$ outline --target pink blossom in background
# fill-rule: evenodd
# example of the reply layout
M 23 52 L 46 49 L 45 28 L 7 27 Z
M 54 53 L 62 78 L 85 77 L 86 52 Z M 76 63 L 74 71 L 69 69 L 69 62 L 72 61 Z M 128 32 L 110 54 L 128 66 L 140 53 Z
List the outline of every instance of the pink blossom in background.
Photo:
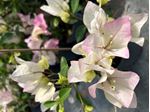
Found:
M 30 38 L 32 39 L 29 38 L 25 41 L 28 43 L 28 47 L 36 49 L 35 48 L 35 47 L 40 48 L 50 49 L 51 48 L 58 48 L 59 46 L 58 47 L 59 43 L 59 40 L 54 38 L 48 40 L 44 43 L 43 47 L 40 47 L 42 42 L 40 41 L 42 40 L 37 39 L 39 40 L 34 39 Z M 40 58 L 41 55 L 45 56 L 47 58 L 50 65 L 54 65 L 56 62 L 56 58 L 57 58 L 54 52 L 52 51 L 40 51 L 42 52 L 37 51 L 35 53 L 34 51 L 33 60 L 33 61 L 37 62 Z
M 54 38 L 50 39 L 44 43 L 44 48 L 48 49 L 49 48 L 58 48 L 59 42 L 59 40 Z
M 18 13 L 18 15 L 23 24 L 24 27 L 27 27 L 29 24 L 29 26 L 33 25 L 33 19 L 31 19 L 30 15 L 24 15 L 20 13 Z
M 0 90 L 0 105 L 3 105 L 1 106 L 9 104 L 12 100 L 13 102 L 13 96 L 11 92 L 9 91 L 4 90 Z
M 41 47 L 42 41 L 41 39 L 29 37 L 30 38 L 25 39 L 25 43 L 27 43 L 27 46 L 31 49 L 39 49 Z
M 48 27 L 44 18 L 44 16 L 41 12 L 41 14 L 39 14 L 36 16 L 35 17 L 33 21 L 33 23 L 34 27 L 32 35 L 35 33 L 38 35 L 43 34 L 49 35 L 52 33 L 49 32 L 47 28 L 48 28 Z M 37 34 L 37 32 L 38 32 L 38 33 Z
M 36 26 L 37 26 L 43 29 L 44 30 L 46 30 L 48 27 L 44 18 L 44 15 L 42 13 L 36 16 L 35 17 L 33 21 L 33 25 Z

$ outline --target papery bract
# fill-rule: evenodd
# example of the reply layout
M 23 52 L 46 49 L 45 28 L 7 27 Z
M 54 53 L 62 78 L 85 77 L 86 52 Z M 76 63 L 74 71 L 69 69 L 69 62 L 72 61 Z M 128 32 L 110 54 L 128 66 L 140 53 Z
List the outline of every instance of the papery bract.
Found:
M 107 16 L 102 8 L 91 2 L 88 2 L 85 8 L 84 13 L 83 21 L 87 28 L 90 33 L 96 33 L 101 32 L 101 30 L 103 25 L 108 23 L 110 20 L 108 16 L 107 18 Z M 130 17 L 129 18 L 131 23 L 131 29 L 132 35 L 131 42 L 135 42 L 137 44 L 141 46 L 143 46 L 144 42 L 144 38 L 143 37 L 139 38 L 140 34 L 140 31 L 143 25 L 144 25 L 148 18 L 148 14 L 144 13 L 139 13 L 141 14 L 129 14 L 125 15 Z M 102 0 L 101 0 L 98 2 L 102 2 Z M 92 11 L 92 13 L 88 13 L 90 12 Z M 107 0 L 106 0 L 107 2 L 109 1 Z
M 85 25 L 90 33 L 94 33 L 99 32 L 100 28 L 105 24 L 107 20 L 107 16 L 102 8 L 98 6 L 90 1 L 89 0 L 85 8 L 83 17 L 83 21 Z
M 102 52 L 103 50 L 107 50 L 106 51 L 105 55 L 110 56 L 116 56 L 124 58 L 129 58 L 128 44 L 131 39 L 131 27 L 128 15 L 123 17 L 119 18 L 118 19 L 107 23 L 101 28 L 100 32 L 94 34 L 90 34 L 85 40 L 79 43 L 72 48 L 72 50 L 74 53 L 83 55 L 87 54 L 91 51 L 95 49 L 99 49 L 99 52 Z
M 141 29 L 146 22 L 148 18 L 148 14 L 146 13 L 142 13 L 138 14 L 129 14 L 128 16 L 130 17 L 131 25 L 132 37 L 131 42 L 135 42 L 137 44 L 141 46 L 143 46 L 144 42 L 144 37 L 140 37 L 140 33 Z
M 135 108 L 137 104 L 137 103 L 135 95 L 134 90 L 139 81 L 139 77 L 136 73 L 132 72 L 125 72 L 117 70 L 116 69 L 114 73 L 110 75 L 108 73 L 107 78 L 106 78 L 102 80 L 102 79 L 95 84 L 91 85 L 89 88 L 89 92 L 91 95 L 91 96 L 95 98 L 96 96 L 96 88 L 103 90 L 106 97 L 109 102 L 118 107 L 121 108 L 122 106 L 128 108 Z M 103 76 L 103 73 L 102 74 Z

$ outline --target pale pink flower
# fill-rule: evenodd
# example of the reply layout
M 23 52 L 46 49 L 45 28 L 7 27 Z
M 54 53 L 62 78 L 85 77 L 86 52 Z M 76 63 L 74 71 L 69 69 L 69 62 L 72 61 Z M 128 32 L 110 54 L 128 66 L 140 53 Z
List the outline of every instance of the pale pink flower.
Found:
M 86 6 L 84 11 L 83 20 L 83 21 L 87 28 L 90 33 L 97 33 L 101 32 L 101 30 L 104 24 L 108 23 L 111 20 L 102 8 L 95 4 L 90 1 L 89 1 Z M 137 14 L 126 14 L 122 16 L 129 16 L 130 22 L 131 23 L 131 27 L 132 37 L 131 42 L 135 42 L 137 44 L 141 46 L 143 46 L 144 42 L 144 38 L 143 37 L 139 38 L 140 36 L 140 31 L 142 27 L 146 22 L 148 18 L 148 14 L 146 13 L 141 13 Z
M 94 49 L 99 49 L 99 52 L 103 52 L 101 51 L 105 50 L 104 58 L 106 54 L 106 56 L 115 56 L 125 58 L 129 58 L 129 55 L 128 44 L 131 39 L 131 28 L 130 21 L 128 16 L 124 16 L 124 17 L 119 18 L 113 21 L 107 23 L 102 27 L 100 32 L 94 34 L 90 34 L 85 40 L 75 45 L 72 49 L 73 52 L 77 54 L 83 55 L 87 55 L 90 52 L 96 50 Z
M 85 25 L 90 33 L 95 33 L 99 32 L 102 26 L 107 22 L 108 18 L 105 12 L 102 8 L 90 1 L 89 0 L 84 10 L 83 21 Z
M 89 92 L 91 96 L 95 98 L 96 96 L 96 88 L 100 89 L 104 91 L 105 96 L 109 102 L 118 107 L 121 108 L 122 106 L 128 108 L 135 108 L 137 105 L 136 97 L 134 91 L 135 88 L 139 81 L 139 77 L 136 73 L 132 72 L 125 72 L 117 70 L 115 70 L 115 72 L 111 75 L 104 73 L 100 74 L 103 76 L 103 79 L 100 79 L 97 83 L 90 86 L 89 88 Z M 106 76 L 107 74 L 107 78 Z

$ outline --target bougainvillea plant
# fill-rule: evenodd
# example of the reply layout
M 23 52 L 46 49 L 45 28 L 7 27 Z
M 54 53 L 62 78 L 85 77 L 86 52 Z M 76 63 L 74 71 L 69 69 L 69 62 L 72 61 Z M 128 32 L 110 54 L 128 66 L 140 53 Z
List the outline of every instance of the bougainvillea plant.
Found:
M 106 6 L 111 0 L 98 0 L 94 2 L 86 0 L 85 1 L 75 0 L 54 0 L 38 1 L 36 0 L 28 4 L 29 0 L 23 0 L 20 4 L 18 0 L 11 2 L 8 0 L 2 2 L 0 14 L 0 57 L 0 74 L 4 74 L 0 76 L 0 100 L 1 110 L 4 112 L 28 112 L 32 111 L 36 104 L 40 104 L 40 108 L 42 112 L 50 111 L 59 112 L 65 112 L 65 108 L 64 104 L 70 96 L 70 95 L 74 89 L 76 94 L 75 99 L 79 100 L 81 107 L 80 111 L 87 112 L 92 112 L 94 109 L 94 105 L 86 99 L 82 93 L 80 93 L 78 85 L 79 86 L 81 82 L 90 86 L 86 88 L 90 96 L 94 99 L 98 97 L 96 94 L 98 89 L 102 90 L 106 99 L 113 105 L 115 106 L 115 112 L 117 111 L 117 107 L 133 108 L 137 108 L 137 100 L 134 90 L 140 79 L 137 73 L 130 71 L 122 71 L 113 66 L 116 57 L 127 59 L 130 57 L 128 45 L 131 41 L 142 47 L 144 43 L 144 38 L 139 36 L 142 27 L 146 22 L 148 18 L 148 13 L 132 14 L 128 14 L 115 18 L 110 10 L 104 10 L 102 6 Z M 70 58 L 72 54 L 67 54 L 66 59 L 62 52 L 71 52 L 68 50 L 71 50 L 76 58 Z M 23 7 L 22 5 L 30 7 Z

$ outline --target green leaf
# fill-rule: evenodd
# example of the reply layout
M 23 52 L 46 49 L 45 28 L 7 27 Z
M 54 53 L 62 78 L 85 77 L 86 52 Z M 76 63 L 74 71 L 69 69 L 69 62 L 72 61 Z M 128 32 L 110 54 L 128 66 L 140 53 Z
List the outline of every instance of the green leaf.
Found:
M 53 106 L 58 104 L 58 102 L 56 101 L 48 101 L 44 103 L 44 106 L 48 108 L 54 107 Z
M 76 30 L 75 33 L 76 41 L 78 42 L 82 40 L 86 31 L 86 27 L 84 25 L 80 25 Z
M 8 42 L 8 40 L 12 39 L 13 35 L 13 33 L 11 32 L 8 32 L 4 33 L 4 34 L 0 36 L 0 43 L 4 43 Z
M 69 97 L 71 90 L 71 88 L 64 88 L 59 91 L 59 95 L 60 99 L 58 99 L 62 102 L 63 102 Z
M 85 98 L 77 91 L 76 92 L 76 98 L 81 102 L 79 103 L 84 103 L 82 104 L 92 106 L 92 104 L 89 99 Z
M 61 59 L 60 65 L 61 71 L 60 69 L 60 74 L 64 76 L 67 76 L 68 69 L 69 69 L 67 61 L 63 56 Z
M 78 9 L 79 5 L 79 0 L 71 0 L 71 9 L 73 13 L 76 13 Z

